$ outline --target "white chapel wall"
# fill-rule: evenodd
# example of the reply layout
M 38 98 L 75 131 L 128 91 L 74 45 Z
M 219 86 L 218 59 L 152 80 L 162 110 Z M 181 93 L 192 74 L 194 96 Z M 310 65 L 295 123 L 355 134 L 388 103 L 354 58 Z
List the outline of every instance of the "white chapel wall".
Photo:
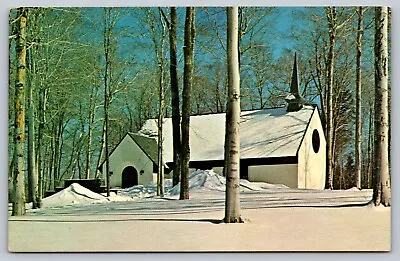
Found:
M 281 164 L 277 165 L 269 165 L 249 166 L 248 173 L 248 177 L 249 181 L 256 182 L 266 182 L 272 184 L 282 184 L 287 186 L 291 188 L 297 188 L 297 164 Z
M 121 187 L 122 179 L 122 171 L 128 166 L 133 166 L 137 170 L 138 174 L 138 184 L 149 184 L 153 179 L 153 163 L 147 156 L 138 146 L 132 139 L 129 135 L 126 135 L 118 146 L 110 156 L 110 172 L 112 172 L 110 179 L 110 183 L 111 187 Z M 106 180 L 105 173 L 105 164 L 103 164 L 103 179 Z M 139 173 L 143 170 L 142 174 Z
M 298 182 L 299 188 L 314 189 L 323 189 L 325 185 L 326 171 L 326 143 L 323 130 L 322 125 L 320 121 L 317 109 L 316 107 L 314 113 L 311 119 L 298 153 Z M 318 153 L 314 152 L 312 141 L 312 137 L 314 130 L 317 130 L 319 134 L 319 139 L 320 143 Z

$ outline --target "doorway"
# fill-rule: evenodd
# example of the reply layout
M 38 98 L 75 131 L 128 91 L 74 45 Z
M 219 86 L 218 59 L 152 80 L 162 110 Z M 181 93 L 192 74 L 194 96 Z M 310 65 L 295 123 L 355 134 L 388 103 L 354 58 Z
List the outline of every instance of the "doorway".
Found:
M 137 170 L 133 167 L 131 166 L 129 166 L 125 168 L 122 173 L 122 181 L 121 188 L 126 188 L 138 185 L 138 174 Z

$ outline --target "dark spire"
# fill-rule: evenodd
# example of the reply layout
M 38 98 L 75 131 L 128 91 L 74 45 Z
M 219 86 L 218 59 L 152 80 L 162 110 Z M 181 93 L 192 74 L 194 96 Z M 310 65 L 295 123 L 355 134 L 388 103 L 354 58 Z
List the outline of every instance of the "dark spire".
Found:
M 305 100 L 300 96 L 299 89 L 298 79 L 297 64 L 297 57 L 295 52 L 294 61 L 292 76 L 290 88 L 290 93 L 287 95 L 285 99 L 288 104 L 287 110 L 288 112 L 300 110 L 303 106 L 305 102 Z
M 290 88 L 290 93 L 294 95 L 298 98 L 300 97 L 299 92 L 298 78 L 297 65 L 297 59 L 296 52 L 295 52 L 293 68 L 292 75 L 291 83 Z

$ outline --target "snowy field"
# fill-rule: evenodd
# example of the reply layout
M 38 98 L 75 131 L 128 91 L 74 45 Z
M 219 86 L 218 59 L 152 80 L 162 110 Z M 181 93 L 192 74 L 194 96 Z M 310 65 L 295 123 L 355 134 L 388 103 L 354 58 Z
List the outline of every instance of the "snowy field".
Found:
M 114 193 L 108 198 L 75 184 L 43 200 L 43 208 L 38 210 L 28 209 L 26 216 L 20 217 L 9 217 L 9 251 L 28 252 L 133 251 L 319 251 L 389 251 L 391 246 L 390 208 L 372 207 L 369 203 L 372 197 L 372 191 L 353 189 L 343 191 L 290 189 L 282 185 L 250 182 L 246 180 L 241 180 L 241 199 L 242 215 L 245 220 L 245 224 L 226 224 L 220 223 L 224 215 L 225 178 L 211 171 L 195 171 L 189 178 L 190 200 L 179 201 L 179 186 L 171 187 L 171 180 L 166 180 L 166 192 L 163 198 L 157 197 L 155 184 L 144 186 L 140 185 Z

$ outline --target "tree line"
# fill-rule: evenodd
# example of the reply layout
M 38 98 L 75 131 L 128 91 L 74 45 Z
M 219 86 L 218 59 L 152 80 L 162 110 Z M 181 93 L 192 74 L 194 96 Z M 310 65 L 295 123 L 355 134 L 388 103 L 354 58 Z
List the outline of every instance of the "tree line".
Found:
M 188 198 L 187 183 L 189 155 L 188 132 L 190 115 L 212 112 L 226 112 L 229 99 L 229 80 L 225 65 L 228 58 L 228 23 L 225 8 L 106 8 L 21 8 L 10 11 L 9 132 L 9 163 L 10 197 L 16 202 L 25 197 L 38 208 L 45 191 L 53 190 L 68 178 L 99 178 L 98 168 L 109 153 L 127 131 L 138 131 L 148 118 L 172 117 L 174 128 L 174 160 L 176 169 L 173 184 L 182 181 L 181 198 Z M 390 99 L 390 84 L 383 85 L 382 90 L 374 94 L 374 90 L 388 79 L 388 59 L 390 10 L 366 7 L 330 7 L 296 8 L 292 9 L 293 23 L 283 33 L 274 21 L 290 9 L 266 7 L 240 7 L 237 11 L 237 61 L 240 73 L 240 109 L 259 109 L 283 105 L 290 81 L 291 61 L 294 49 L 298 52 L 301 91 L 307 102 L 319 104 L 327 141 L 327 188 L 343 189 L 355 186 L 361 188 L 390 189 L 389 174 L 377 174 L 389 167 L 376 167 L 389 152 L 390 138 L 383 147 L 376 142 L 384 138 L 374 137 L 374 132 L 386 137 L 390 134 L 389 117 L 383 112 L 391 103 L 381 106 L 376 102 L 378 95 L 382 101 Z M 15 203 L 14 215 L 23 212 L 21 204 Z M 380 177 L 387 177 L 383 187 L 375 185 Z M 387 43 L 378 46 L 378 39 Z M 159 179 L 162 183 L 161 167 Z

